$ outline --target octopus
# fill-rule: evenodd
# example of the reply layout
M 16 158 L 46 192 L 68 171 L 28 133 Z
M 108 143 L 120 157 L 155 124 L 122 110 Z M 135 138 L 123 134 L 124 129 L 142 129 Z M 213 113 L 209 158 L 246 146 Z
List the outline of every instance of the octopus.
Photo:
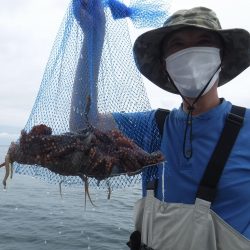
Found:
M 75 132 L 69 132 L 58 135 L 52 135 L 52 129 L 44 124 L 40 124 L 33 127 L 30 132 L 22 131 L 19 140 L 15 143 L 11 143 L 7 154 L 5 158 L 5 162 L 0 165 L 0 167 L 5 165 L 6 169 L 5 177 L 2 184 L 6 187 L 6 181 L 9 175 L 11 175 L 12 164 L 16 162 L 20 164 L 40 166 L 46 168 L 55 173 L 64 176 L 79 176 L 85 183 L 85 190 L 87 190 L 87 178 L 90 177 L 101 180 L 114 176 L 122 174 L 133 175 L 140 173 L 145 166 L 157 164 L 164 160 L 163 155 L 159 152 L 148 153 L 142 149 L 132 140 L 124 136 L 120 131 L 116 129 L 104 132 L 91 126 Z

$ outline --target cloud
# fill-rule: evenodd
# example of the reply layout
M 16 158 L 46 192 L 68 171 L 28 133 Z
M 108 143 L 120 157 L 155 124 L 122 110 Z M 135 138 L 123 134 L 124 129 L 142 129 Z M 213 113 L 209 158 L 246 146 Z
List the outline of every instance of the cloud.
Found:
M 8 137 L 10 135 L 8 133 L 4 132 L 1 133 L 0 131 L 0 137 Z
M 11 138 L 9 137 L 14 138 L 20 137 L 19 136 L 19 134 L 10 134 L 6 132 L 0 132 L 0 139 L 3 138 Z
M 19 138 L 19 134 L 11 134 L 7 132 L 0 132 L 0 145 L 11 145 L 9 144 L 13 141 L 15 141 Z
M 0 49 L 1 88 L 0 95 L 0 125 L 15 124 L 24 126 L 28 118 L 35 100 L 49 55 L 55 38 L 69 1 L 63 0 L 45 0 L 39 1 L 27 0 L 25 1 L 15 0 L 1 2 L 0 17 L 0 34 L 1 32 Z

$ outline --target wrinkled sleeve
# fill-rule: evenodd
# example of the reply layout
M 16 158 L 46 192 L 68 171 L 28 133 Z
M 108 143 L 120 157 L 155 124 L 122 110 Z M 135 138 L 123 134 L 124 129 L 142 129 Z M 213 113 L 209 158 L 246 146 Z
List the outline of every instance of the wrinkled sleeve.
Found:
M 137 145 L 149 153 L 151 153 L 160 149 L 160 137 L 158 129 L 155 120 L 155 110 L 151 111 L 131 113 L 114 113 L 113 116 L 120 131 L 129 138 L 133 140 Z
M 161 138 L 155 119 L 155 111 L 147 111 L 149 112 L 127 113 L 118 113 L 112 114 L 115 120 L 120 131 L 129 138 L 133 140 L 136 144 L 149 153 L 160 150 Z M 154 179 L 158 178 L 158 165 L 153 167 L 149 167 L 143 170 L 141 177 L 142 177 L 142 195 L 145 196 L 146 194 L 146 188 L 148 181 Z

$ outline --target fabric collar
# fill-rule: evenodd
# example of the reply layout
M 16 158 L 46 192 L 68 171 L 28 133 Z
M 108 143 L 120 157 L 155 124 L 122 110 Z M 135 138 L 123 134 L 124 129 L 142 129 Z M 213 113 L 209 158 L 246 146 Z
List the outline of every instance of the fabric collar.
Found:
M 224 99 L 220 99 L 222 100 L 221 103 L 217 106 L 213 108 L 208 111 L 198 115 L 194 116 L 193 117 L 193 122 L 195 122 L 197 120 L 205 120 L 214 119 L 218 117 L 219 116 L 226 115 L 229 111 L 231 108 L 232 104 Z M 176 117 L 179 121 L 180 120 L 186 121 L 187 114 L 183 109 L 182 104 L 177 111 L 176 113 Z

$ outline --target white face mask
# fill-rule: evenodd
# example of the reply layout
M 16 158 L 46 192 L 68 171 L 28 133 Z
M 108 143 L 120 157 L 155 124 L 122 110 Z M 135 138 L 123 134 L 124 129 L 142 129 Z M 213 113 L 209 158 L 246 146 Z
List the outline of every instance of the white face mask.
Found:
M 166 63 L 166 69 L 168 73 L 172 79 L 175 85 L 182 95 L 186 97 L 195 98 L 199 95 L 210 79 L 210 82 L 205 90 L 202 95 L 206 94 L 212 87 L 218 79 L 221 68 L 219 69 L 217 68 L 221 65 L 220 51 L 218 48 L 210 47 L 192 47 L 177 52 L 171 55 L 165 59 Z M 216 73 L 214 72 L 218 69 Z M 212 75 L 213 77 L 211 80 Z

